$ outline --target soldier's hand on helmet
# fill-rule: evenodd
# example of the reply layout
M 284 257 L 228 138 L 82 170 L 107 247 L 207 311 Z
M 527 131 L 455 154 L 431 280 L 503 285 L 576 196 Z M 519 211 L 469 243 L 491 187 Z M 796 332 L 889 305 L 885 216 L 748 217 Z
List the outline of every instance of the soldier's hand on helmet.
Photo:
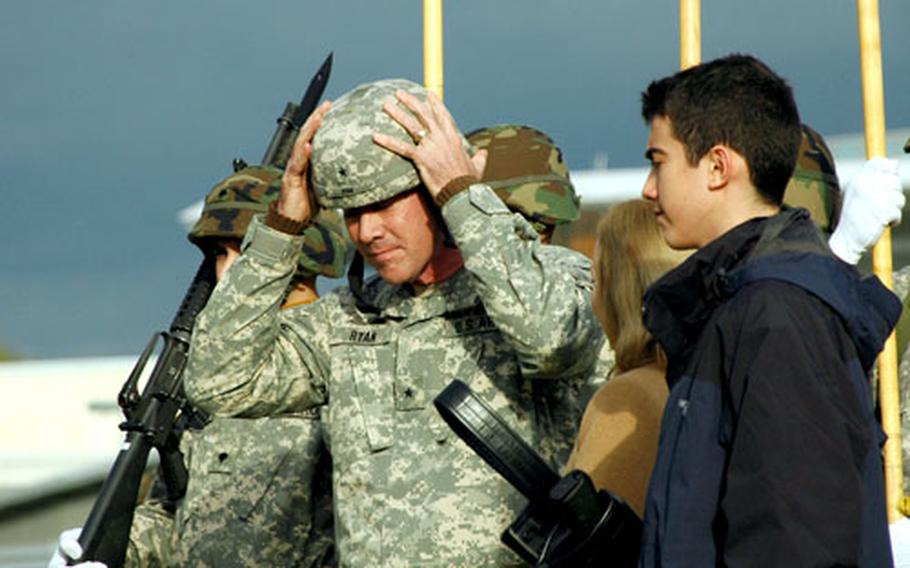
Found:
M 411 113 L 392 101 L 384 103 L 384 111 L 410 134 L 415 143 L 411 144 L 384 134 L 374 134 L 374 142 L 387 149 L 413 161 L 429 193 L 434 197 L 443 189 L 448 182 L 467 175 L 479 180 L 486 162 L 486 150 L 480 151 L 472 157 L 467 152 L 462 142 L 462 137 L 450 113 L 435 93 L 429 92 L 426 102 L 405 91 L 396 91 L 396 97 Z
M 858 262 L 863 252 L 877 243 L 885 228 L 900 222 L 905 201 L 900 179 L 897 160 L 882 158 L 874 158 L 867 161 L 859 172 L 844 187 L 844 201 L 840 219 L 829 241 L 829 246 L 836 255 L 846 262 L 853 264 Z
M 312 140 L 325 114 L 331 107 L 331 101 L 325 101 L 311 114 L 301 128 L 293 147 L 284 173 L 282 177 L 282 187 L 277 207 L 280 214 L 296 221 L 306 221 L 315 216 L 316 208 L 315 197 L 309 187 L 308 177 L 309 163 L 312 152 Z
M 82 528 L 78 527 L 65 530 L 59 536 L 57 549 L 48 564 L 48 568 L 62 568 L 67 566 L 68 559 L 79 558 L 82 554 L 82 548 L 78 541 Z M 104 563 L 93 561 L 69 565 L 85 568 L 108 568 Z

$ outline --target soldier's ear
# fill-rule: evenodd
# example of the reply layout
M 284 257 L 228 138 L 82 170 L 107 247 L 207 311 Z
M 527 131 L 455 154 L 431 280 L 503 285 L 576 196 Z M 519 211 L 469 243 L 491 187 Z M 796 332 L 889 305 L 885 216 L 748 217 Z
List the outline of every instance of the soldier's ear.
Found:
M 477 173 L 477 178 L 482 180 L 484 174 L 486 165 L 488 152 L 484 149 L 478 151 L 470 158 L 473 164 Z
M 543 244 L 550 244 L 552 241 L 553 235 L 555 231 L 556 225 L 544 225 L 545 228 L 543 230 L 539 231 L 540 239 Z

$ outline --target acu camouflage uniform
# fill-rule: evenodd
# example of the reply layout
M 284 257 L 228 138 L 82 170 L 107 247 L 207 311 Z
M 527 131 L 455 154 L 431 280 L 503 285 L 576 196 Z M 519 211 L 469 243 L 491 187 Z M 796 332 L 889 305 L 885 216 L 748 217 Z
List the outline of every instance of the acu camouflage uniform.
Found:
M 126 565 L 135 566 L 334 566 L 334 536 L 331 488 L 331 459 L 324 444 L 318 409 L 251 419 L 216 417 L 203 429 L 185 431 L 180 445 L 189 474 L 187 493 L 176 509 L 176 521 L 157 501 L 146 502 L 136 510 Z M 263 212 L 279 194 L 281 171 L 271 167 L 255 166 L 243 169 L 222 181 L 208 194 L 201 217 L 188 236 L 205 252 L 215 239 L 241 239 L 253 216 Z M 302 253 L 296 258 L 295 277 L 341 276 L 352 249 L 336 212 L 324 211 L 302 238 Z M 279 321 L 291 318 L 310 307 L 300 306 L 281 311 Z
M 417 292 L 409 285 L 390 285 L 375 277 L 363 286 L 338 288 L 311 307 L 279 323 L 278 300 L 291 277 L 300 240 L 254 220 L 244 242 L 243 253 L 200 315 L 192 344 L 187 395 L 203 409 L 225 415 L 260 416 L 324 405 L 322 417 L 335 467 L 333 476 L 337 546 L 341 563 L 348 566 L 506 566 L 522 562 L 499 542 L 499 535 L 516 514 L 524 499 L 453 434 L 431 405 L 435 395 L 455 377 L 466 381 L 533 446 L 539 448 L 557 465 L 557 451 L 571 447 L 572 439 L 560 439 L 559 415 L 550 412 L 549 390 L 560 381 L 580 381 L 589 373 L 604 338 L 590 309 L 590 289 L 559 268 L 566 250 L 541 245 L 531 225 L 508 210 L 487 185 L 476 184 L 451 198 L 440 212 L 466 266 L 450 279 Z M 359 87 L 335 102 L 314 139 L 313 178 L 321 205 L 349 207 L 379 202 L 420 183 L 413 165 L 367 142 L 374 131 L 408 136 L 380 110 L 398 87 L 425 97 L 423 89 L 406 81 L 385 81 Z M 366 198 L 352 184 L 326 182 L 331 177 L 374 181 Z
M 904 494 L 910 494 L 910 318 L 908 314 L 910 310 L 910 266 L 905 266 L 893 272 L 893 291 L 902 300 L 903 310 L 895 330 L 899 362 L 899 382 L 901 418 L 902 451 L 904 484 Z
M 893 291 L 902 300 L 903 310 L 895 330 L 899 361 L 899 381 L 902 434 L 902 449 L 904 484 L 904 494 L 910 494 L 910 304 L 910 266 L 905 266 L 893 272 Z M 905 153 L 910 153 L 910 139 L 908 139 L 904 146 Z
M 580 217 L 580 200 L 571 181 L 569 169 L 561 150 L 550 136 L 531 126 L 507 123 L 477 129 L 465 135 L 468 142 L 478 149 L 487 151 L 487 163 L 481 181 L 490 187 L 510 210 L 524 217 L 541 236 L 552 235 L 558 225 L 571 223 Z M 571 397 L 576 400 L 576 420 L 562 422 L 572 427 L 570 434 L 574 436 L 587 403 L 600 386 L 608 380 L 615 358 L 609 342 L 605 340 L 596 365 L 587 381 L 580 385 L 570 382 L 561 384 L 561 388 L 581 388 L 578 392 L 567 393 L 559 398 L 563 403 Z M 593 287 L 590 258 L 568 251 L 558 259 L 563 263 L 557 267 L 574 277 L 580 286 Z

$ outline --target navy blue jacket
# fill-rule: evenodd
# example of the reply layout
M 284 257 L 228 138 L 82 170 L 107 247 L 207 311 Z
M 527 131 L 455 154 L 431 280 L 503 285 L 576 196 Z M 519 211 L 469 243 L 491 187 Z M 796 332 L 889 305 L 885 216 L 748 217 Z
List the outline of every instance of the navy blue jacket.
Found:
M 891 555 L 886 518 L 880 446 L 884 438 L 874 414 L 868 371 L 900 314 L 900 302 L 874 277 L 861 277 L 855 269 L 833 256 L 804 209 L 788 209 L 772 217 L 749 220 L 706 246 L 653 285 L 645 294 L 644 322 L 668 355 L 669 398 L 663 415 L 658 453 L 646 501 L 641 566 L 891 566 Z

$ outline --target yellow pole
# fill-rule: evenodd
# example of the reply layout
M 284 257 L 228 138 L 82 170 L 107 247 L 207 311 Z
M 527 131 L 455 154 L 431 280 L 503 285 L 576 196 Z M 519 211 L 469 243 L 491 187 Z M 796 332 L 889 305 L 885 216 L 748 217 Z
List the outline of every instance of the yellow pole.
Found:
M 442 99 L 443 95 L 443 45 L 442 22 L 442 0 L 423 0 L 424 47 L 424 84 L 427 89 L 433 91 Z
M 865 118 L 865 137 L 867 158 L 885 156 L 885 121 L 878 0 L 857 0 L 863 102 Z M 883 351 L 878 360 L 880 402 L 883 428 L 888 436 L 884 451 L 887 510 L 889 522 L 894 522 L 900 518 L 899 508 L 903 491 L 900 410 L 896 341 L 893 333 L 886 342 Z M 892 289 L 892 255 L 890 230 L 886 229 L 872 252 L 873 271 L 886 286 Z
M 700 20 L 700 0 L 680 0 L 680 65 L 681 69 L 685 69 L 697 65 L 701 62 L 701 43 Z

